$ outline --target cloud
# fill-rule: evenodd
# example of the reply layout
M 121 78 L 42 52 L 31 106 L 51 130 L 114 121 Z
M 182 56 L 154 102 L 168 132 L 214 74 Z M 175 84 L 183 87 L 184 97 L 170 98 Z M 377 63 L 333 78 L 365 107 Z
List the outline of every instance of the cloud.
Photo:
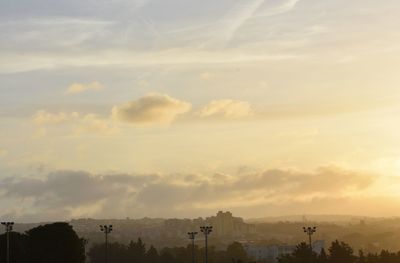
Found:
M 231 7 L 219 20 L 213 23 L 207 23 L 199 28 L 207 29 L 213 33 L 212 39 L 205 43 L 206 46 L 211 44 L 211 46 L 218 44 L 223 46 L 229 44 L 246 24 L 247 22 L 256 17 L 267 16 L 267 17 L 285 13 L 292 10 L 300 0 L 281 0 L 275 1 L 253 0 L 252 1 L 238 2 Z
M 8 153 L 8 151 L 4 149 L 1 149 L 0 147 L 0 158 L 1 158 L 5 157 Z
M 119 133 L 119 128 L 115 126 L 109 118 L 102 118 L 95 114 L 81 114 L 77 112 L 66 113 L 64 112 L 53 113 L 45 110 L 39 110 L 33 117 L 33 121 L 35 124 L 40 125 L 40 129 L 38 129 L 36 136 L 40 137 L 47 134 L 47 130 L 44 126 L 51 125 L 70 125 L 71 129 L 68 131 L 72 134 L 78 135 L 87 134 L 91 134 L 110 135 Z
M 173 98 L 167 95 L 155 93 L 152 93 L 137 100 L 113 107 L 112 111 L 112 115 L 115 119 L 134 124 L 144 124 L 167 123 L 173 122 L 178 116 L 188 112 L 192 108 L 190 103 Z
M 110 135 L 114 135 L 120 133 L 120 129 L 112 123 L 112 120 L 106 118 L 102 118 L 98 116 L 95 114 L 86 114 L 81 118 L 77 124 L 74 129 L 75 134 L 79 135 L 84 134 L 93 134 Z
M 235 119 L 247 117 L 252 115 L 253 113 L 250 103 L 243 101 L 232 100 L 228 99 L 222 100 L 213 100 L 196 113 L 198 115 L 205 118 L 212 117 L 218 118 Z
M 67 67 L 91 67 L 106 66 L 112 68 L 118 65 L 124 68 L 157 66 L 164 65 L 170 65 L 187 67 L 202 64 L 216 65 L 237 63 L 290 60 L 296 60 L 304 58 L 304 54 L 295 53 L 286 51 L 282 52 L 264 53 L 261 54 L 252 50 L 240 51 L 242 50 L 227 50 L 224 52 L 218 52 L 214 50 L 201 50 L 197 48 L 192 48 L 186 47 L 178 49 L 158 50 L 151 52 L 145 52 L 127 49 L 114 49 L 107 51 L 101 50 L 102 54 L 107 54 L 107 60 L 101 59 L 98 55 L 99 53 L 91 49 L 81 54 L 72 54 L 67 51 L 61 52 L 51 52 L 49 51 L 38 54 L 32 51 L 22 55 L 16 52 L 0 52 L 0 73 L 17 73 L 26 72 L 34 70 L 55 70 Z
M 271 5 L 267 5 L 265 9 L 261 12 L 261 16 L 272 16 L 288 12 L 295 8 L 299 1 L 301 0 L 280 0 L 282 1 L 277 1 L 277 3 L 272 3 L 272 7 Z
M 25 218 L 27 214 L 38 213 L 48 220 L 55 211 L 63 211 L 64 220 L 73 217 L 123 217 L 127 216 L 127 211 L 131 211 L 128 216 L 169 216 L 192 215 L 203 211 L 212 212 L 221 208 L 230 208 L 245 209 L 257 206 L 266 209 L 281 205 L 283 209 L 290 207 L 292 203 L 297 204 L 301 203 L 308 204 L 316 201 L 350 198 L 348 193 L 364 193 L 374 182 L 373 175 L 344 170 L 334 167 L 323 167 L 311 173 L 280 169 L 273 169 L 257 173 L 203 175 L 199 174 L 170 174 L 156 175 L 121 174 L 97 175 L 82 171 L 55 171 L 40 179 L 28 177 L 11 177 L 0 180 L 0 191 L 2 199 L 8 202 L 17 201 L 31 206 L 16 216 L 20 218 Z
M 69 86 L 65 93 L 66 94 L 76 94 L 84 92 L 91 90 L 99 90 L 103 89 L 103 86 L 98 82 L 94 81 L 94 82 L 87 83 L 85 84 L 79 83 L 75 83 Z
M 213 74 L 209 72 L 204 72 L 200 74 L 200 78 L 203 80 L 210 80 L 213 76 Z
M 39 125 L 54 124 L 59 124 L 74 119 L 79 118 L 79 113 L 75 112 L 69 113 L 60 112 L 58 113 L 52 113 L 45 110 L 40 110 L 36 112 L 36 113 L 33 117 L 33 121 L 34 123 Z
M 225 23 L 224 23 L 226 27 L 224 29 L 221 33 L 219 37 L 221 37 L 224 43 L 228 43 L 234 36 L 235 34 L 246 21 L 251 18 L 254 14 L 261 6 L 265 0 L 254 0 L 250 2 L 246 2 L 246 4 L 239 4 L 233 7 L 224 19 Z
M 183 115 L 191 110 L 191 103 L 174 98 L 165 94 L 151 93 L 136 100 L 123 104 L 114 106 L 111 110 L 111 116 L 102 116 L 92 113 L 64 112 L 52 112 L 45 110 L 39 110 L 31 117 L 34 124 L 38 125 L 37 137 L 48 134 L 51 128 L 55 128 L 64 124 L 63 131 L 76 135 L 90 134 L 109 135 L 118 134 L 122 127 L 116 120 L 137 125 L 169 124 L 176 120 L 179 116 Z M 231 120 L 244 118 L 253 115 L 253 110 L 248 102 L 231 100 L 228 99 L 212 101 L 194 114 L 203 118 L 227 119 Z M 198 118 L 192 118 L 192 121 L 198 121 Z
M 25 210 L 13 215 L 20 218 L 35 218 L 39 220 L 57 220 L 69 218 L 74 215 L 75 216 L 102 215 L 108 208 L 105 207 L 112 205 L 114 208 L 118 207 L 118 213 L 127 208 L 127 203 L 132 202 L 136 191 L 142 187 L 144 183 L 156 180 L 158 176 L 148 175 L 146 177 L 139 175 L 131 175 L 117 174 L 101 176 L 82 171 L 56 171 L 49 174 L 44 178 L 37 178 L 25 177 L 19 178 L 11 177 L 4 179 L 0 182 L 0 187 L 3 197 L 15 200 L 24 204 L 20 207 L 29 207 Z M 111 204 L 120 204 L 117 206 Z

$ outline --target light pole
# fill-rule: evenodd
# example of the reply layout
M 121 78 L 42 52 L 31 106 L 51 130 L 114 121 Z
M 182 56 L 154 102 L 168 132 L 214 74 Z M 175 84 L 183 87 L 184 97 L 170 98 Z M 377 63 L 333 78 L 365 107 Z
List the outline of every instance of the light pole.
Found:
M 205 263 L 208 263 L 208 235 L 212 232 L 212 228 L 214 227 L 210 226 L 201 226 L 200 229 L 203 234 L 204 234 L 205 238 Z
M 312 252 L 312 243 L 311 236 L 316 232 L 316 228 L 315 226 L 313 227 L 303 227 L 303 231 L 307 234 L 309 238 L 309 243 L 310 249 Z
M 89 242 L 89 240 L 84 238 L 82 239 L 82 243 L 84 247 L 85 263 L 87 260 L 87 254 L 86 249 Z
M 14 222 L 1 222 L 1 224 L 5 226 L 6 231 L 7 247 L 7 255 L 6 253 L 7 257 L 6 262 L 9 263 L 10 261 L 10 247 L 9 238 L 9 234 L 12 230 L 13 228 Z
M 100 225 L 100 229 L 103 233 L 104 231 L 105 237 L 105 263 L 109 262 L 108 261 L 108 234 L 113 230 L 112 227 L 114 226 L 110 225 Z
M 192 263 L 196 262 L 195 261 L 195 251 L 194 253 L 195 245 L 195 236 L 199 233 L 197 232 L 188 232 L 189 239 L 191 240 L 192 244 Z

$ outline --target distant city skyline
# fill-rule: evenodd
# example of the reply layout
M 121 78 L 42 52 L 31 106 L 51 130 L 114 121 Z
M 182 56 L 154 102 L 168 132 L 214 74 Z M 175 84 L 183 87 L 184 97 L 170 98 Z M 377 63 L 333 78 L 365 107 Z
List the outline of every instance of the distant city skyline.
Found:
M 17 0 L 0 2 L 0 135 L 0 219 L 29 222 L 86 218 L 195 217 L 226 209 L 244 218 L 300 214 L 349 214 L 371 216 L 400 216 L 400 132 L 399 128 L 400 102 L 400 55 L 398 25 L 400 21 L 400 2 L 396 0 L 371 1 L 317 0 L 206 0 L 202 1 L 160 0 L 66 1 Z

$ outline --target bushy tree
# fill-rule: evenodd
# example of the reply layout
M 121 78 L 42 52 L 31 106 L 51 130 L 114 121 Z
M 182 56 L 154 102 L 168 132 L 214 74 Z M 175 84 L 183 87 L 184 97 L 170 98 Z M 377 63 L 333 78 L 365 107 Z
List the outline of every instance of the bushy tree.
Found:
M 241 243 L 237 242 L 234 242 L 228 246 L 226 252 L 227 254 L 230 258 L 232 263 L 237 262 L 246 262 L 248 257 L 246 252 L 243 247 Z
M 329 249 L 329 253 L 328 262 L 333 263 L 352 263 L 356 261 L 357 257 L 353 255 L 353 249 L 347 244 L 343 242 L 339 242 L 337 239 L 336 241 L 332 242 L 331 246 Z
M 318 263 L 327 263 L 328 261 L 328 255 L 326 253 L 324 248 L 323 247 L 319 255 L 318 256 Z
M 317 254 L 310 249 L 310 246 L 303 242 L 296 246 L 296 248 L 292 254 L 284 255 L 279 257 L 278 260 L 279 263 L 308 263 L 317 262 L 318 256 L 317 258 Z
M 131 241 L 128 246 L 127 249 L 127 251 L 129 259 L 135 262 L 143 262 L 145 256 L 146 250 L 146 249 L 145 245 L 141 239 L 142 238 L 138 238 L 137 242 L 135 242 Z
M 117 243 L 109 243 L 107 247 L 107 257 L 109 260 L 109 262 L 127 263 L 128 259 L 126 251 L 126 247 L 124 245 Z M 91 263 L 104 263 L 105 261 L 105 245 L 104 243 L 102 244 L 96 244 L 89 250 L 88 254 Z
M 37 227 L 27 231 L 27 247 L 26 249 L 28 258 L 30 263 L 83 263 L 85 260 L 83 240 L 79 238 L 75 231 L 73 230 L 72 226 L 67 223 L 54 223 Z
M 363 251 L 361 249 L 359 252 L 358 260 L 357 258 L 357 263 L 366 263 L 366 258 Z
M 152 246 L 150 246 L 149 250 L 146 252 L 145 257 L 145 262 L 148 263 L 158 263 L 159 261 L 159 256 L 157 250 Z

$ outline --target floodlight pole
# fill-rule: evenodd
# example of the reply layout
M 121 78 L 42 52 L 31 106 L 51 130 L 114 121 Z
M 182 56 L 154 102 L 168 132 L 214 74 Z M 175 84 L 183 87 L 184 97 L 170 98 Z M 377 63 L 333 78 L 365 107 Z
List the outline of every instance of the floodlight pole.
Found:
M 311 239 L 312 235 L 316 232 L 316 228 L 315 226 L 313 227 L 303 227 L 304 234 L 305 232 L 308 235 L 309 241 L 310 250 L 312 251 L 312 237 Z
M 6 258 L 6 262 L 9 263 L 10 261 L 10 248 L 9 235 L 13 228 L 14 222 L 1 222 L 1 224 L 5 226 L 6 232 L 7 251 Z
M 197 232 L 188 232 L 189 239 L 191 240 L 191 247 L 192 259 L 192 263 L 195 263 L 195 236 L 199 233 Z
M 108 234 L 113 230 L 112 225 L 100 225 L 100 229 L 105 235 L 105 263 L 109 262 L 108 261 Z
M 213 227 L 211 226 L 201 226 L 200 229 L 203 234 L 204 234 L 205 238 L 205 263 L 208 263 L 208 236 L 212 231 Z

